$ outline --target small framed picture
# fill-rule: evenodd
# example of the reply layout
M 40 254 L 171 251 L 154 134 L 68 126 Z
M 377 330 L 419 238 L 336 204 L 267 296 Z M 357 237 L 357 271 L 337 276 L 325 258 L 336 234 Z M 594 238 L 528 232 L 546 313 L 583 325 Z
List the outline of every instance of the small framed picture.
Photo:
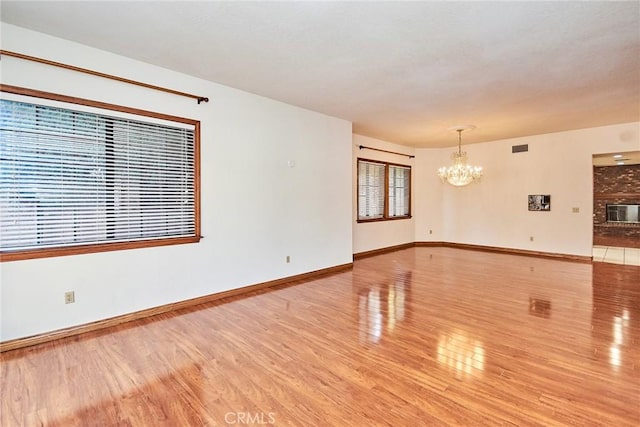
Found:
M 550 195 L 528 195 L 528 211 L 550 211 Z

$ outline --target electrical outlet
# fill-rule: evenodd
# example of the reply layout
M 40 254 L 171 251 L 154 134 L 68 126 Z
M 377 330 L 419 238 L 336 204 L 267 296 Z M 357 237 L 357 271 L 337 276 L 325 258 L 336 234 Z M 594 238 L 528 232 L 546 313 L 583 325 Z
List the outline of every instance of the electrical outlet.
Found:
M 530 241 L 533 242 L 534 240 L 534 236 L 530 236 Z
M 65 292 L 65 304 L 75 303 L 75 292 L 73 291 L 67 291 L 69 292 Z
M 429 234 L 431 235 L 432 234 L 432 230 L 429 230 Z
M 286 256 L 286 263 L 290 263 L 290 256 Z

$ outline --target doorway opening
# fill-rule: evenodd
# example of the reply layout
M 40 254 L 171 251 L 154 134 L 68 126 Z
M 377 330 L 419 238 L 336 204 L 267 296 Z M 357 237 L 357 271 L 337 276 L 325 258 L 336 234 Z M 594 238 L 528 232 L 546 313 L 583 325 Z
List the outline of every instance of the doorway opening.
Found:
M 593 260 L 599 262 L 608 262 L 620 264 L 640 265 L 640 151 L 632 152 L 618 152 L 593 155 L 593 189 L 594 193 L 593 216 Z

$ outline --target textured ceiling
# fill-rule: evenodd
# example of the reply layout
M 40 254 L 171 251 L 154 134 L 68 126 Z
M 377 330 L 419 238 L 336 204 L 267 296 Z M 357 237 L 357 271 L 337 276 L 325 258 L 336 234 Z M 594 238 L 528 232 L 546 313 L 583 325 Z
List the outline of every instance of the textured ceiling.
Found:
M 1 1 L 1 16 L 3 21 L 98 48 L 351 121 L 356 133 L 416 147 L 439 147 L 456 145 L 456 134 L 447 129 L 458 124 L 475 124 L 478 129 L 463 136 L 464 144 L 640 120 L 640 2 L 191 2 Z

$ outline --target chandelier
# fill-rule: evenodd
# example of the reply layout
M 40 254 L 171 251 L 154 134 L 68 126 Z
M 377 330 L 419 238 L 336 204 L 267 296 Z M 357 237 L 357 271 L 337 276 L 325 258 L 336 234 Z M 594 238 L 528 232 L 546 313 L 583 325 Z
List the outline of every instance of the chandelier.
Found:
M 464 186 L 474 182 L 478 182 L 482 176 L 482 167 L 469 165 L 467 162 L 467 153 L 461 151 L 461 135 L 464 130 L 470 130 L 476 127 L 468 124 L 467 126 L 457 126 L 451 129 L 458 132 L 458 151 L 453 153 L 452 157 L 453 161 L 453 165 L 448 167 L 441 167 L 438 171 L 438 175 L 443 183 L 447 182 L 452 185 L 457 186 Z

